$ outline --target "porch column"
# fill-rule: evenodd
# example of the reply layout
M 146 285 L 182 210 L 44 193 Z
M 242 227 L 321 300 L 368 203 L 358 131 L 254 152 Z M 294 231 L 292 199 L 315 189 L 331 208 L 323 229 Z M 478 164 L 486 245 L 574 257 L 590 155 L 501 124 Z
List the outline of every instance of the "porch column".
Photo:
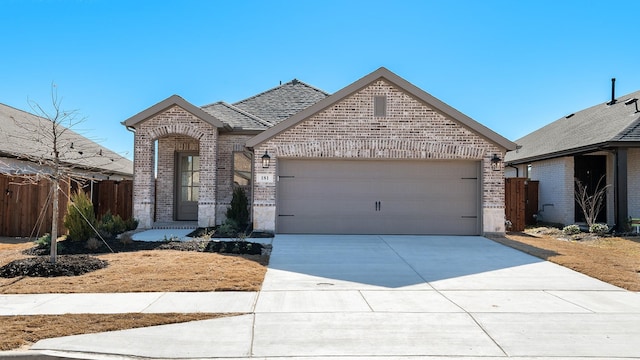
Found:
M 153 221 L 153 216 L 155 193 L 154 165 L 155 153 L 153 142 L 148 135 L 138 131 L 134 137 L 134 168 L 133 191 L 133 217 L 139 221 L 139 228 L 151 228 Z
M 617 148 L 615 155 L 615 183 L 614 187 L 615 211 L 614 220 L 616 225 L 616 229 L 618 232 L 626 230 L 626 225 L 628 218 L 628 192 L 627 187 L 628 176 L 627 165 L 628 161 L 627 150 L 626 148 Z
M 198 206 L 198 227 L 211 227 L 216 225 L 216 183 L 217 161 L 217 129 L 213 129 L 212 133 L 207 134 L 200 139 L 200 188 Z

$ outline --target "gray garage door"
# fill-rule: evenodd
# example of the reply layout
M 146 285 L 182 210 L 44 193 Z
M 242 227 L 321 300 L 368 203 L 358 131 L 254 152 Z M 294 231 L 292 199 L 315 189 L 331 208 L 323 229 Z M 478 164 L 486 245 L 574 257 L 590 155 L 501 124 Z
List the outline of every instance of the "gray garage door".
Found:
M 277 233 L 359 234 L 439 234 L 476 235 L 480 233 L 480 210 L 479 161 L 436 161 L 316 160 L 278 159 L 279 172 L 277 194 Z

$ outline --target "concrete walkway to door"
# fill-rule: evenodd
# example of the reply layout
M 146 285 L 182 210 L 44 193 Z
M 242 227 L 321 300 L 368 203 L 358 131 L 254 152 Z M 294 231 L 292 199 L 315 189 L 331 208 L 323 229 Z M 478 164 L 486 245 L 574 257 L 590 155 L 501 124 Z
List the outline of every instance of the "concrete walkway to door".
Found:
M 378 359 L 422 356 L 495 359 L 506 358 L 640 358 L 640 294 L 626 291 L 557 265 L 530 256 L 481 237 L 429 236 L 348 236 L 278 235 L 274 240 L 271 260 L 262 290 L 258 293 L 251 314 L 184 324 L 45 340 L 37 343 L 33 349 L 64 354 L 72 351 L 84 354 L 121 355 L 141 357 L 218 358 L 329 358 L 346 357 L 353 359 L 374 357 Z M 184 294 L 187 302 L 191 294 Z

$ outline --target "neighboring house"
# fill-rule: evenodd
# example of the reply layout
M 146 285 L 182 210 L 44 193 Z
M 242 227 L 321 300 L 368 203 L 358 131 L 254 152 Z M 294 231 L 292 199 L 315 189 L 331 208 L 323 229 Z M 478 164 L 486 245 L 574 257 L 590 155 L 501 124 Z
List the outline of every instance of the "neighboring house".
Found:
M 525 177 L 539 181 L 539 207 L 538 220 L 565 225 L 584 222 L 584 215 L 574 201 L 575 179 L 580 181 L 593 191 L 601 179 L 601 186 L 608 184 L 606 206 L 598 217 L 598 221 L 612 225 L 624 225 L 630 217 L 640 217 L 640 115 L 637 102 L 640 97 L 640 90 L 617 98 L 612 95 L 612 100 L 568 115 L 537 130 L 516 141 L 518 149 L 507 153 L 505 160 L 508 177 Z
M 0 190 L 3 194 L 0 198 L 0 236 L 24 236 L 41 235 L 51 229 L 52 217 L 52 208 L 50 202 L 51 183 L 42 179 L 53 175 L 53 161 L 52 121 L 0 103 Z M 60 209 L 59 228 L 63 229 L 62 220 L 66 211 L 67 199 L 75 189 L 83 188 L 93 199 L 96 212 L 100 215 L 108 211 L 126 218 L 131 217 L 131 200 L 130 183 L 133 176 L 133 162 L 125 158 L 60 124 L 58 136 L 56 143 L 62 170 L 61 174 L 68 175 L 61 179 L 60 188 Z M 127 184 L 120 180 L 130 180 Z
M 234 186 L 244 186 L 249 193 L 254 230 L 282 233 L 328 233 L 441 234 L 472 235 L 504 232 L 504 178 L 500 161 L 508 150 L 514 150 L 516 145 L 384 68 L 381 68 L 331 95 L 296 80 L 234 104 L 219 102 L 199 108 L 175 95 L 122 122 L 135 133 L 134 176 L 134 215 L 143 227 L 151 227 L 157 222 L 196 220 L 200 226 L 212 226 L 223 222 Z
M 51 121 L 22 110 L 21 110 L 0 103 L 0 174 L 11 175 L 21 175 L 39 173 L 50 173 L 50 169 L 45 165 L 52 161 L 53 146 Z M 114 180 L 132 179 L 133 171 L 133 162 L 69 128 L 65 128 L 61 122 L 57 142 L 61 165 L 70 170 L 71 175 L 80 178 L 103 180 L 109 179 Z

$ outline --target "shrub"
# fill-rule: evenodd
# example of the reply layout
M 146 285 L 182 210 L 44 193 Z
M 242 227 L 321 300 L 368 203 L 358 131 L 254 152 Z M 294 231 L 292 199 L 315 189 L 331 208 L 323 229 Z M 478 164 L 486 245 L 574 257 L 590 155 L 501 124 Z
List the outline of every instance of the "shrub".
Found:
M 608 232 L 609 228 L 607 224 L 593 223 L 589 228 L 589 232 L 592 233 L 599 235 L 602 235 Z
M 87 242 L 85 246 L 88 249 L 93 251 L 98 249 L 101 245 L 100 241 L 98 241 L 95 237 L 91 237 Z
M 231 204 L 228 208 L 226 214 L 227 219 L 234 221 L 237 229 L 243 229 L 247 226 L 249 219 L 248 200 L 244 190 L 240 187 L 234 188 Z
M 125 231 L 130 231 L 135 230 L 138 226 L 139 222 L 137 219 L 133 218 L 128 218 L 130 219 L 125 220 Z
M 129 233 L 123 233 L 120 237 L 119 239 L 121 243 L 125 246 L 132 244 L 134 240 L 133 239 L 131 234 Z
M 45 249 L 50 249 L 51 243 L 51 235 L 48 233 L 39 238 L 35 241 L 34 242 L 38 248 Z M 58 252 L 61 252 L 63 248 L 63 244 L 59 242 L 56 242 Z
M 219 226 L 216 232 L 219 236 L 226 237 L 231 237 L 236 236 L 239 230 L 238 231 L 239 226 L 238 225 L 233 219 L 227 218 L 224 223 Z
M 124 232 L 126 229 L 126 224 L 119 215 L 112 215 L 109 209 L 102 217 L 98 224 L 97 228 L 101 236 L 107 238 L 111 238 L 119 234 Z
M 575 224 L 571 224 L 573 225 L 568 225 L 563 228 L 562 230 L 565 235 L 573 235 L 578 234 L 581 232 L 579 226 Z
M 64 219 L 64 226 L 68 229 L 69 233 L 68 238 L 73 241 L 86 241 L 95 234 L 93 227 L 95 227 L 96 221 L 93 205 L 88 196 L 82 191 L 78 191 L 71 195 L 71 200 L 67 207 L 67 213 Z
M 46 233 L 46 234 L 38 238 L 34 243 L 40 248 L 49 248 L 51 243 L 51 235 L 48 233 Z

